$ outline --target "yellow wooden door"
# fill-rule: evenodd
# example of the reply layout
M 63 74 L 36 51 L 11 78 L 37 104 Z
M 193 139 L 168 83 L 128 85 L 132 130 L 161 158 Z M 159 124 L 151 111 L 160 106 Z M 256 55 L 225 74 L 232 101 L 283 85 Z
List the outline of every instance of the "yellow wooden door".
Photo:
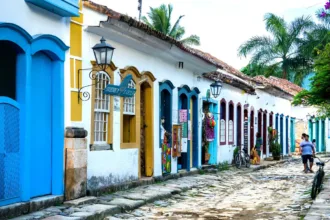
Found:
M 153 101 L 152 88 L 150 87 L 146 87 L 145 90 L 145 123 L 145 171 L 145 175 L 149 177 L 153 175 L 153 168 L 154 170 L 153 163 Z

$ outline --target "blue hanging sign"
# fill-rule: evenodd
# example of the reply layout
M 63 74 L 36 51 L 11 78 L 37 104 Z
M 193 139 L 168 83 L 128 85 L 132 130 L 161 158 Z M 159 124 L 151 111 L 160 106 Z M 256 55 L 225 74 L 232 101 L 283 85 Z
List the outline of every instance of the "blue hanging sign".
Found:
M 136 89 L 131 88 L 127 88 L 129 83 L 132 79 L 132 75 L 128 74 L 122 81 L 120 85 L 119 86 L 115 85 L 108 84 L 104 90 L 103 91 L 104 94 L 109 95 L 124 97 L 132 97 L 135 95 Z

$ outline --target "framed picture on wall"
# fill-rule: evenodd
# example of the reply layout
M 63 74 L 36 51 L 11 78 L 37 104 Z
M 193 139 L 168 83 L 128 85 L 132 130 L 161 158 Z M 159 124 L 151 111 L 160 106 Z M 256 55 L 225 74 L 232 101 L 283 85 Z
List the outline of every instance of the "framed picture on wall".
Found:
M 172 132 L 173 133 L 172 138 L 172 156 L 175 157 L 179 157 L 181 156 L 182 148 L 182 125 L 173 125 Z

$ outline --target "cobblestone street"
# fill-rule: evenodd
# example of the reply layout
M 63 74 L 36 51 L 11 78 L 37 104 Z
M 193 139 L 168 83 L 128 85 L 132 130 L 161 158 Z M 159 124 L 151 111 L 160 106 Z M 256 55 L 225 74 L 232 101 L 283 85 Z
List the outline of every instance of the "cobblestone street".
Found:
M 115 215 L 113 217 L 131 219 L 189 219 L 193 218 L 218 219 L 302 219 L 306 214 L 312 202 L 310 198 L 310 190 L 312 183 L 313 174 L 306 174 L 302 172 L 302 165 L 300 160 L 296 160 L 255 172 L 236 175 L 234 170 L 222 172 L 216 175 L 204 175 L 192 177 L 188 177 L 193 182 L 194 180 L 204 178 L 214 182 L 206 187 L 204 183 L 187 191 L 182 192 L 168 199 L 154 202 L 141 207 L 129 213 Z M 158 185 L 169 187 L 173 186 L 172 180 Z M 329 167 L 325 166 L 326 172 L 329 172 Z M 314 167 L 315 172 L 318 167 Z M 179 185 L 181 180 L 177 180 Z

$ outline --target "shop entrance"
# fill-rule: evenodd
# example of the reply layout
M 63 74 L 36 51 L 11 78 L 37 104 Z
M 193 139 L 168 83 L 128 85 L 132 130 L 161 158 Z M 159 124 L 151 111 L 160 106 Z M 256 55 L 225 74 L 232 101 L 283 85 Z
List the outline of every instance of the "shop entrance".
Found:
M 17 85 L 17 60 L 19 55 L 20 49 L 17 45 L 8 41 L 0 41 L 0 86 L 0 140 L 3 144 L 0 144 L 0 205 L 10 203 L 15 201 L 19 201 L 20 193 L 20 173 L 21 175 L 20 164 L 20 108 L 17 100 L 21 98 L 17 93 L 19 88 Z
M 254 122 L 255 124 L 254 117 L 254 111 L 255 110 L 251 109 L 250 116 L 250 153 L 251 151 L 254 146 L 254 135 L 255 137 L 254 130 Z
M 141 177 L 149 177 L 153 175 L 153 148 L 152 137 L 153 133 L 152 124 L 152 89 L 150 85 L 146 82 L 141 85 L 141 93 L 140 91 L 141 99 L 140 97 L 141 105 L 141 128 L 140 161 L 140 167 Z
M 211 165 L 217 164 L 217 158 L 218 128 L 218 114 L 213 114 L 218 112 L 218 106 L 216 100 L 212 101 L 203 99 L 203 111 L 204 117 L 202 123 L 202 150 L 201 163 L 202 165 L 213 164 Z M 212 120 L 214 120 L 215 124 L 214 128 L 212 125 Z
M 192 137 L 190 137 L 190 167 L 198 167 L 198 100 L 196 96 L 192 96 L 190 102 L 191 115 L 190 113 L 191 120 L 191 131 Z
M 172 116 L 171 112 L 172 106 L 172 97 L 171 90 L 166 89 L 166 86 L 165 88 L 161 90 L 160 99 L 160 146 L 162 149 L 161 155 L 162 165 L 162 174 L 165 175 L 170 173 L 171 171 L 171 136 L 165 137 L 165 131 L 169 132 L 170 134 L 172 131 Z M 164 139 L 166 139 L 166 143 L 164 143 Z
M 264 111 L 263 114 L 263 137 L 262 135 L 263 139 L 263 156 L 266 156 L 267 154 L 267 111 Z
M 187 148 L 186 152 L 182 152 L 181 155 L 181 157 L 178 157 L 178 170 L 183 169 L 187 169 L 189 165 L 190 167 L 190 161 L 188 165 L 188 160 L 187 156 L 190 155 L 190 141 L 188 141 L 187 144 Z M 179 110 L 188 110 L 188 99 L 187 95 L 183 93 L 179 97 Z M 188 136 L 188 129 L 183 129 L 183 133 L 186 133 Z M 189 113 L 188 115 L 188 121 L 189 119 Z M 185 134 L 184 135 L 185 137 Z

